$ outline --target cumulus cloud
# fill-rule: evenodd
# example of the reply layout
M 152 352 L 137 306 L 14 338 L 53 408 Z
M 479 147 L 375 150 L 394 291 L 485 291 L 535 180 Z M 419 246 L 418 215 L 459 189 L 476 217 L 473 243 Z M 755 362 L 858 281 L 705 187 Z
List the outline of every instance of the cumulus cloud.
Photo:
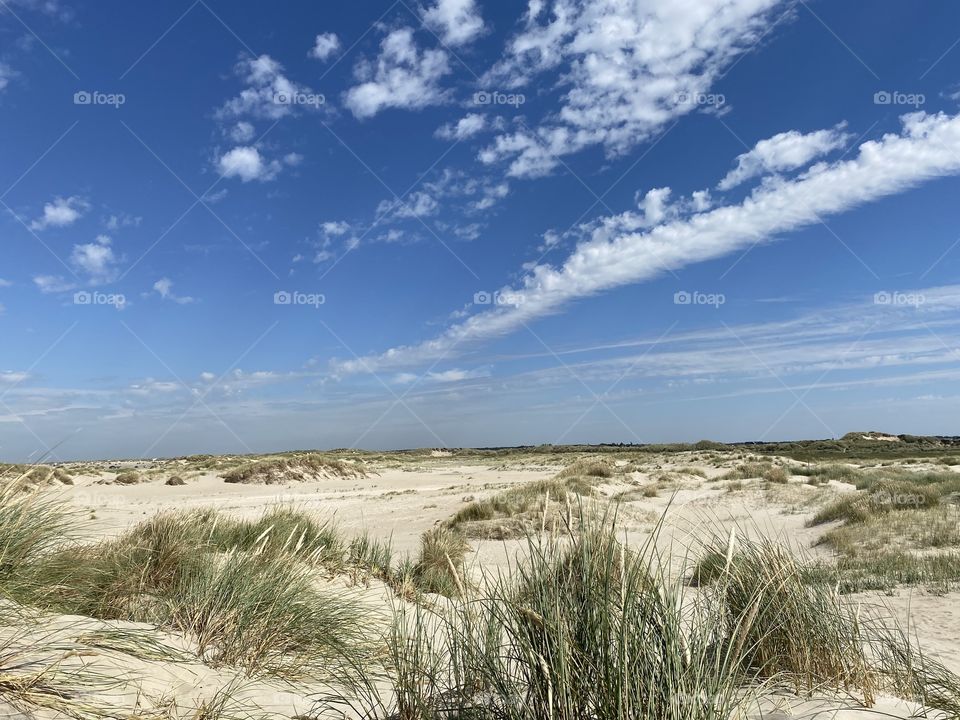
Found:
M 644 230 L 645 217 L 632 212 L 604 219 L 559 268 L 542 264 L 531 267 L 517 290 L 525 300 L 513 307 L 499 307 L 477 314 L 453 326 L 438 337 L 417 345 L 393 348 L 380 355 L 333 364 L 334 372 L 346 373 L 412 365 L 454 353 L 455 348 L 511 332 L 538 318 L 561 310 L 567 303 L 627 284 L 645 281 L 663 272 L 726 255 L 872 201 L 901 192 L 937 177 L 960 174 L 960 116 L 919 112 L 902 116 L 902 130 L 862 144 L 856 157 L 842 161 L 818 164 L 795 178 L 774 180 L 759 187 L 740 203 L 687 214 Z
M 323 103 L 319 101 L 320 96 L 307 87 L 298 84 L 288 78 L 284 73 L 282 65 L 268 55 L 262 55 L 256 58 L 242 60 L 235 67 L 236 74 L 245 80 L 246 86 L 239 95 L 227 101 L 218 111 L 218 115 L 221 119 L 234 118 L 246 116 L 274 120 L 293 114 L 297 108 L 305 109 L 321 107 Z
M 229 136 L 235 143 L 249 143 L 255 136 L 255 128 L 251 123 L 244 121 L 239 121 L 231 127 L 229 131 Z
M 111 246 L 111 238 L 105 235 L 99 235 L 93 243 L 75 245 L 70 258 L 71 263 L 76 270 L 87 275 L 91 284 L 102 284 L 110 282 L 116 278 L 117 270 L 117 259 Z
M 675 118 L 718 102 L 717 98 L 706 98 L 713 83 L 734 60 L 756 45 L 769 29 L 773 13 L 786 4 L 785 0 L 669 0 L 650 2 L 624 2 L 620 0 L 538 0 L 530 3 L 523 30 L 509 41 L 505 57 L 487 73 L 482 82 L 488 88 L 518 89 L 530 84 L 536 75 L 548 71 L 561 73 L 561 109 L 537 126 L 498 136 L 479 158 L 486 163 L 507 162 L 509 176 L 534 177 L 551 173 L 563 156 L 600 144 L 611 155 L 621 154 L 657 133 Z
M 350 224 L 345 221 L 328 221 L 321 224 L 321 232 L 327 236 L 341 236 L 349 232 L 351 228 Z
M 275 160 L 267 161 L 255 146 L 237 146 L 224 154 L 217 161 L 218 170 L 223 177 L 230 178 L 238 178 L 243 182 L 249 182 L 253 180 L 266 181 L 274 179 L 281 169 L 280 163 Z
M 30 224 L 30 230 L 39 231 L 52 227 L 63 227 L 71 225 L 83 215 L 89 207 L 88 203 L 79 197 L 72 196 L 68 198 L 57 197 L 52 201 L 44 205 L 42 217 L 33 220 Z
M 436 131 L 436 136 L 442 139 L 451 140 L 464 140 L 474 136 L 486 129 L 488 125 L 486 116 L 476 113 L 470 113 L 455 123 L 442 126 Z
M 325 61 L 340 49 L 340 41 L 336 34 L 332 33 L 325 33 L 316 35 L 314 46 L 308 54 L 312 57 L 321 61 Z
M 738 156 L 735 161 L 737 165 L 716 186 L 721 190 L 728 190 L 752 178 L 765 174 L 790 171 L 807 165 L 813 160 L 841 148 L 853 136 L 842 131 L 845 126 L 842 124 L 836 127 L 804 134 L 797 131 L 784 132 L 760 141 L 749 151 Z
M 477 210 L 485 210 L 490 208 L 509 194 L 509 184 L 505 182 L 485 186 L 482 190 L 482 197 L 473 204 L 473 208 Z
M 370 118 L 387 108 L 417 109 L 442 102 L 446 96 L 437 84 L 442 77 L 450 72 L 449 59 L 446 52 L 436 49 L 420 50 L 416 45 L 411 28 L 400 28 L 389 33 L 382 42 L 379 56 L 375 62 L 364 61 L 359 64 L 356 71 L 358 84 L 348 90 L 345 95 L 345 104 L 358 119 Z
M 422 13 L 422 17 L 425 24 L 440 35 L 441 40 L 448 45 L 456 47 L 470 42 L 484 31 L 484 22 L 477 7 L 475 0 L 438 0 L 436 4 L 425 9 Z

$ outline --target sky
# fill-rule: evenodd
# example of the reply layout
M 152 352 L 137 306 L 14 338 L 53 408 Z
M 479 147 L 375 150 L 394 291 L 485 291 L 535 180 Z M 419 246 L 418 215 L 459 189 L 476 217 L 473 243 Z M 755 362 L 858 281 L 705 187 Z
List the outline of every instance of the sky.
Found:
M 294 449 L 504 446 L 556 443 L 727 441 L 836 437 L 852 430 L 956 435 L 960 386 L 960 5 L 950 0 L 850 2 L 815 0 L 453 0 L 330 2 L 0 0 L 0 459 L 10 461 L 262 452 Z

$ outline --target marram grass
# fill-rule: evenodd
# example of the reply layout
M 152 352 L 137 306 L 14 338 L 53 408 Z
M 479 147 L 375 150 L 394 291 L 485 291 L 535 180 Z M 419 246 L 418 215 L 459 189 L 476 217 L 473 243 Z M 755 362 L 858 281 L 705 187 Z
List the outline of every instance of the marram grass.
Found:
M 672 720 L 717 720 L 744 716 L 767 691 L 846 693 L 869 708 L 879 692 L 889 692 L 956 716 L 960 713 L 960 679 L 919 652 L 904 633 L 860 608 L 845 606 L 828 585 L 808 585 L 799 562 L 773 543 L 737 541 L 734 534 L 710 547 L 710 573 L 697 588 L 689 585 L 689 571 L 672 576 L 654 538 L 639 548 L 626 547 L 616 536 L 614 518 L 581 517 L 556 533 L 528 536 L 525 555 L 508 572 L 487 575 L 481 584 L 438 606 L 399 606 L 388 642 L 388 660 L 379 669 L 371 664 L 357 669 L 358 682 L 350 691 L 323 699 L 322 709 L 348 710 L 357 717 L 373 719 L 579 720 L 583 718 Z

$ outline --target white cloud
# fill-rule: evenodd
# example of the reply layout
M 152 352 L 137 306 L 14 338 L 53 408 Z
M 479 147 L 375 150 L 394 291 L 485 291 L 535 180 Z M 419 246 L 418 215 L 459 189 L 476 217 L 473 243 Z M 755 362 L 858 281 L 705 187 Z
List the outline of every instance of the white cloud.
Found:
M 304 159 L 303 155 L 295 152 L 291 152 L 284 155 L 283 160 L 284 164 L 292 167 L 300 165 Z
M 195 300 L 189 296 L 177 296 L 172 292 L 173 282 L 168 278 L 162 278 L 155 282 L 152 289 L 157 292 L 163 300 L 169 300 L 178 304 L 189 304 Z
M 114 280 L 116 276 L 116 264 L 117 260 L 111 246 L 111 239 L 107 236 L 100 234 L 93 243 L 74 245 L 70 260 L 75 269 L 86 274 L 91 284 L 102 284 Z
M 29 378 L 29 374 L 27 372 L 17 371 L 0 371 L 0 383 L 5 384 L 18 384 Z
M 8 85 L 10 80 L 16 77 L 19 74 L 11 68 L 8 64 L 0 62 L 0 91 L 3 91 Z
M 442 102 L 446 94 L 437 86 L 437 82 L 450 71 L 448 54 L 441 50 L 418 50 L 413 37 L 413 29 L 401 28 L 391 32 L 382 42 L 380 54 L 375 63 L 363 62 L 358 65 L 356 74 L 359 84 L 349 89 L 345 95 L 345 103 L 355 116 L 362 119 L 370 118 L 387 108 L 417 109 Z
M 12 282 L 2 278 L 0 278 L 0 288 L 6 288 L 11 287 L 13 283 Z
M 323 105 L 319 102 L 306 102 L 307 97 L 320 97 L 308 88 L 292 81 L 284 75 L 282 65 L 268 55 L 262 55 L 254 59 L 245 59 L 238 63 L 235 69 L 237 75 L 243 78 L 247 84 L 239 95 L 229 100 L 218 110 L 219 118 L 232 118 L 246 116 L 276 120 L 292 114 L 298 108 L 316 108 Z M 304 99 L 304 103 L 297 100 Z
M 71 225 L 82 216 L 89 206 L 87 202 L 75 195 L 68 198 L 57 197 L 51 202 L 44 205 L 42 217 L 34 220 L 30 223 L 30 228 L 35 231 L 40 231 L 52 227 L 63 227 Z
M 231 127 L 229 131 L 229 135 L 232 140 L 237 143 L 249 143 L 255 136 L 255 128 L 251 123 L 244 121 L 239 121 Z
M 688 214 L 643 231 L 644 218 L 630 212 L 606 219 L 595 228 L 590 238 L 582 242 L 558 269 L 548 265 L 532 266 L 517 291 L 525 298 L 521 304 L 478 313 L 431 340 L 412 346 L 396 347 L 378 356 L 333 364 L 334 372 L 343 373 L 411 365 L 445 356 L 468 344 L 509 333 L 540 317 L 557 312 L 569 302 L 620 286 L 651 279 L 660 273 L 726 255 L 872 201 L 907 190 L 933 178 L 960 174 L 960 117 L 920 112 L 902 116 L 903 131 L 861 144 L 857 157 L 838 162 L 819 164 L 792 180 L 775 180 L 758 187 L 741 203 Z
M 45 294 L 64 292 L 75 289 L 76 285 L 66 280 L 61 276 L 44 275 L 34 276 L 33 281 L 39 290 Z
M 430 28 L 438 33 L 445 44 L 456 47 L 470 42 L 484 31 L 484 22 L 474 0 L 437 0 L 436 5 L 425 9 L 422 14 L 423 21 Z
M 336 34 L 332 33 L 325 33 L 316 35 L 314 47 L 309 51 L 309 56 L 322 61 L 329 59 L 340 47 L 340 41 Z
M 493 206 L 500 200 L 506 197 L 509 193 L 509 187 L 508 183 L 505 182 L 483 187 L 483 197 L 473 204 L 474 209 L 479 210 L 486 210 Z
M 728 190 L 752 178 L 770 173 L 790 171 L 807 165 L 813 160 L 840 148 L 853 137 L 843 131 L 844 124 L 836 127 L 804 134 L 796 131 L 784 132 L 760 141 L 749 151 L 738 156 L 735 161 L 737 165 L 716 186 L 721 190 Z
M 464 140 L 474 136 L 483 131 L 487 128 L 487 120 L 486 116 L 476 113 L 470 113 L 459 120 L 456 124 L 452 125 L 448 124 L 440 127 L 436 132 L 437 137 L 448 140 Z
M 487 378 L 491 376 L 488 368 L 479 368 L 470 370 L 455 368 L 443 371 L 429 372 L 421 377 L 411 373 L 398 373 L 392 377 L 393 384 L 408 385 L 415 382 L 430 383 L 454 383 L 472 379 Z
M 611 155 L 621 154 L 660 131 L 670 120 L 692 111 L 711 107 L 704 98 L 714 82 L 735 59 L 753 48 L 769 30 L 772 12 L 786 4 L 783 0 L 649 0 L 643 3 L 620 0 L 539 0 L 530 3 L 525 28 L 509 41 L 506 56 L 482 80 L 487 89 L 517 89 L 529 84 L 535 75 L 545 71 L 559 71 L 565 91 L 560 100 L 560 110 L 536 127 L 502 135 L 479 156 L 486 163 L 509 161 L 508 175 L 533 178 L 553 171 L 562 156 L 599 144 Z
M 225 153 L 217 160 L 218 170 L 223 177 L 230 178 L 239 178 L 245 183 L 253 180 L 266 181 L 274 179 L 280 170 L 280 164 L 276 161 L 266 161 L 257 148 L 252 146 L 238 146 Z
M 321 229 L 322 233 L 328 236 L 341 236 L 347 233 L 351 227 L 346 221 L 329 221 L 321 224 Z
M 439 204 L 435 198 L 426 191 L 414 191 L 401 201 L 395 200 L 384 200 L 379 203 L 376 212 L 378 218 L 409 219 L 421 218 L 435 215 L 439 210 Z

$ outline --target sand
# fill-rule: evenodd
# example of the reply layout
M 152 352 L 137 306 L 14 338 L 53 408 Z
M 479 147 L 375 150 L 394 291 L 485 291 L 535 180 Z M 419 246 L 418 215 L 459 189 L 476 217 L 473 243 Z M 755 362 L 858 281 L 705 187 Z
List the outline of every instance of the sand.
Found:
M 510 464 L 458 457 L 455 453 L 434 451 L 414 461 L 371 463 L 367 478 L 334 478 L 278 486 L 227 484 L 216 472 L 188 473 L 165 463 L 145 463 L 147 481 L 137 485 L 102 484 L 113 476 L 109 472 L 76 476 L 74 485 L 49 489 L 78 510 L 82 536 L 91 541 L 115 535 L 159 511 L 210 508 L 243 517 L 255 517 L 270 505 L 287 502 L 334 519 L 350 535 L 365 532 L 390 542 L 399 554 L 416 553 L 421 533 L 448 518 L 467 503 L 521 483 L 552 478 L 563 466 L 527 461 Z M 739 532 L 776 537 L 807 554 L 818 552 L 811 546 L 823 528 L 806 528 L 805 523 L 824 498 L 854 490 L 840 482 L 814 488 L 798 479 L 786 485 L 745 484 L 743 490 L 729 491 L 728 485 L 678 471 L 693 467 L 712 479 L 725 470 L 682 454 L 662 457 L 649 467 L 605 481 L 598 489 L 610 496 L 649 483 L 667 472 L 674 478 L 656 497 L 640 497 L 623 506 L 620 519 L 629 542 L 638 544 L 648 538 L 659 515 L 667 513 L 660 541 L 667 552 L 675 552 L 677 561 L 701 540 L 737 525 Z M 60 639 L 78 646 L 61 667 L 81 666 L 117 680 L 116 687 L 98 691 L 96 702 L 125 710 L 164 711 L 174 718 L 187 715 L 229 688 L 237 701 L 254 705 L 273 717 L 297 717 L 311 712 L 323 687 L 306 685 L 293 687 L 243 679 L 233 670 L 209 668 L 192 653 L 188 639 L 144 626 L 127 625 L 153 635 L 158 643 L 182 655 L 178 660 L 146 659 L 115 649 L 92 646 L 77 636 L 77 618 L 44 619 L 44 632 L 65 633 Z M 912 629 L 924 649 L 960 673 L 960 594 L 931 595 L 915 588 L 888 595 L 864 592 L 853 601 L 885 606 Z M 787 697 L 763 709 L 763 717 L 816 717 L 827 711 L 835 718 L 866 718 L 865 711 L 834 700 Z M 386 622 L 393 596 L 390 590 L 375 580 L 358 585 L 343 577 L 323 582 L 370 605 L 371 624 Z M 472 540 L 467 564 L 476 575 L 505 565 L 521 550 L 519 541 Z M 907 717 L 914 709 L 907 703 L 886 697 L 877 709 L 896 717 Z M 94 633 L 117 625 L 88 619 L 82 625 Z M 166 478 L 176 474 L 186 478 L 183 486 L 165 485 Z M 41 709 L 36 716 L 55 715 Z M 29 647 L 29 636 L 20 642 Z

